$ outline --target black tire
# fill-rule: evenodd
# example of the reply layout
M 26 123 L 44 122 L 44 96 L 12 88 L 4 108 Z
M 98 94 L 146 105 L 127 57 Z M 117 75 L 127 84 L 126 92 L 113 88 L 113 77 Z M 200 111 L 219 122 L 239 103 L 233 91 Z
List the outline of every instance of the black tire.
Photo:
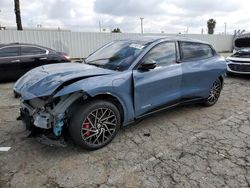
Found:
M 111 142 L 116 135 L 120 127 L 121 123 L 121 118 L 120 113 L 116 106 L 112 103 L 108 101 L 102 100 L 93 100 L 83 105 L 78 108 L 76 113 L 74 113 L 70 121 L 69 132 L 72 139 L 76 144 L 88 150 L 95 150 L 103 147 Z
M 14 97 L 15 98 L 19 98 L 19 94 L 17 92 L 13 91 Z
M 216 81 L 215 81 L 210 89 L 210 92 L 208 97 L 203 104 L 205 106 L 210 107 L 208 106 L 213 106 L 218 100 L 219 99 L 222 88 L 222 83 L 220 79 L 218 78 L 217 77 Z

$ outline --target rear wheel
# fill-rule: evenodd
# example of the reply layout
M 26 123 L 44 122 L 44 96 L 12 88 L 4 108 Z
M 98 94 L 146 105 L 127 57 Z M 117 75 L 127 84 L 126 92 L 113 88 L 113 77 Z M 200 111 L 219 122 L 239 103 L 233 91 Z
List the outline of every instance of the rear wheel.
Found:
M 101 100 L 95 100 L 85 104 L 78 109 L 71 119 L 69 129 L 71 137 L 75 143 L 81 146 L 86 149 L 91 150 L 98 149 L 110 143 L 117 133 L 120 127 L 121 121 L 119 110 L 117 108 L 113 103 L 107 101 Z
M 220 79 L 218 78 L 213 84 L 210 90 L 208 98 L 205 100 L 204 105 L 207 106 L 211 106 L 215 104 L 217 102 L 221 92 L 222 88 L 222 84 Z

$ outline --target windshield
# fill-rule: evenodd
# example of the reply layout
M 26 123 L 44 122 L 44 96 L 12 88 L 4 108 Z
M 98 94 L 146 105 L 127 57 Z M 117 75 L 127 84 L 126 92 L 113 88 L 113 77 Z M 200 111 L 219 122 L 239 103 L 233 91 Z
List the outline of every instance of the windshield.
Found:
M 148 44 L 144 42 L 140 41 L 115 41 L 110 43 L 109 43 L 92 54 L 84 61 L 88 64 L 89 64 L 113 70 L 123 71 L 128 69 L 133 62 Z

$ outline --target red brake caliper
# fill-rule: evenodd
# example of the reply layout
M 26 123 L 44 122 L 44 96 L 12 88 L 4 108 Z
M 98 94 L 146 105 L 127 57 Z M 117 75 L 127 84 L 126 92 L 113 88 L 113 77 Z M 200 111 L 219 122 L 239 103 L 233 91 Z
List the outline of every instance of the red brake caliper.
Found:
M 90 124 L 87 118 L 84 122 L 82 127 L 88 129 L 90 128 Z M 83 134 L 86 136 L 90 136 L 91 134 L 91 132 L 89 131 L 87 131 Z

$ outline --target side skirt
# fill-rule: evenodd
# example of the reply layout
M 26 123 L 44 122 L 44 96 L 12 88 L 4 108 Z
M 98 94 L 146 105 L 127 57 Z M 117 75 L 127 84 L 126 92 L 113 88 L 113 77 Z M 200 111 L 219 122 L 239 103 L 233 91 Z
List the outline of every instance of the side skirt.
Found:
M 202 98 L 194 98 L 190 99 L 183 99 L 175 103 L 169 104 L 169 103 L 154 109 L 149 111 L 144 114 L 140 115 L 141 116 L 136 117 L 134 121 L 129 122 L 123 125 L 126 126 L 127 126 L 135 123 L 146 117 L 150 116 L 150 115 L 158 113 L 169 110 L 169 109 L 176 108 L 174 107 L 185 105 L 199 103 L 204 101 L 204 99 Z

